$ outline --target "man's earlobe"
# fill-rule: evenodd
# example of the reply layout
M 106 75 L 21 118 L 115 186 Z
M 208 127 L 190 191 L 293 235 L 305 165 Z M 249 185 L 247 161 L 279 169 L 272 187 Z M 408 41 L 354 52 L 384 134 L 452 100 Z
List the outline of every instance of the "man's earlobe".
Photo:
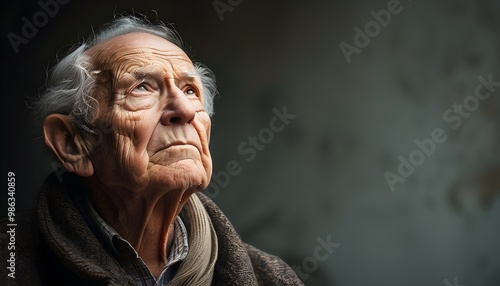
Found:
M 84 141 L 73 125 L 69 116 L 61 114 L 51 114 L 45 118 L 43 125 L 43 130 L 44 140 L 47 145 L 53 152 L 59 160 L 62 165 L 69 171 L 81 176 L 92 176 L 94 171 L 92 163 L 89 158 L 88 149 Z

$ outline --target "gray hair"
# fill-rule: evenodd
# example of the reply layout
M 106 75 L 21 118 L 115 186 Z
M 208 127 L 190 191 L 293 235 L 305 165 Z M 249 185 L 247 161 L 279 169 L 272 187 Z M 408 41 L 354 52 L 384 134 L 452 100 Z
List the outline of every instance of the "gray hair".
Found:
M 57 113 L 69 115 L 77 128 L 92 133 L 92 124 L 98 112 L 98 103 L 92 96 L 92 92 L 95 85 L 95 79 L 91 70 L 91 58 L 84 53 L 93 46 L 118 36 L 135 32 L 145 32 L 161 37 L 180 47 L 182 46 L 182 41 L 174 29 L 162 23 L 154 24 L 145 18 L 140 18 L 136 16 L 123 16 L 114 20 L 98 33 L 93 35 L 92 39 L 79 45 L 71 52 L 59 61 L 53 68 L 46 85 L 46 90 L 35 103 L 35 111 L 42 119 L 51 114 Z M 201 63 L 195 61 L 194 66 L 202 84 L 202 93 L 204 101 L 204 109 L 211 116 L 213 112 L 213 99 L 217 93 L 215 77 L 212 71 Z

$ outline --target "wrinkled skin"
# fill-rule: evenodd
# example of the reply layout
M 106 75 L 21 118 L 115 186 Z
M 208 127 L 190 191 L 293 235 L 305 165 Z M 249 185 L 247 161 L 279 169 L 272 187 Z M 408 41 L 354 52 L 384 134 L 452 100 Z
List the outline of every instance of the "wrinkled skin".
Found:
M 92 166 L 90 172 L 84 172 L 98 210 L 106 221 L 131 243 L 156 278 L 166 262 L 165 250 L 168 246 L 173 220 L 191 194 L 207 187 L 212 173 L 212 163 L 209 151 L 210 118 L 203 108 L 202 86 L 189 57 L 177 46 L 159 37 L 145 33 L 132 33 L 113 38 L 90 49 L 87 53 L 92 59 L 97 85 L 93 95 L 99 105 L 99 112 L 94 122 L 95 126 L 111 125 L 112 129 L 97 141 L 84 138 L 85 147 Z

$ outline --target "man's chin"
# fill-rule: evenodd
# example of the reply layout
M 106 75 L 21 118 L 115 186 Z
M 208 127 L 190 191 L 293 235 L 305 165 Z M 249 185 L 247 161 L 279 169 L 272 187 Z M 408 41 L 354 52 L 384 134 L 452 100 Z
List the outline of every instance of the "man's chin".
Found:
M 210 177 L 207 171 L 203 166 L 201 161 L 190 159 L 183 159 L 164 165 L 155 164 L 149 169 L 150 175 L 150 183 L 166 189 L 188 189 L 201 190 L 208 185 Z

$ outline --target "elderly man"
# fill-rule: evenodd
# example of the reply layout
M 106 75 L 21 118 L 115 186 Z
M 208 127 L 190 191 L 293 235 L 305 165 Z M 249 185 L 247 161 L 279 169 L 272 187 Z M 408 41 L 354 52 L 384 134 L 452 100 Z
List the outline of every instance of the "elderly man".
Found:
M 303 285 L 296 275 L 283 261 L 242 242 L 228 220 L 210 199 L 198 192 L 207 187 L 212 173 L 212 163 L 209 150 L 210 118 L 216 81 L 209 69 L 198 63 L 193 63 L 180 47 L 181 43 L 174 31 L 163 25 L 153 25 L 145 19 L 127 16 L 116 19 L 87 43 L 81 45 L 54 66 L 45 92 L 35 104 L 43 121 L 43 137 L 50 150 L 67 171 L 62 177 L 57 174 L 50 175 L 42 186 L 36 210 L 17 218 L 16 249 L 16 278 L 7 277 L 4 266 L 2 278 L 19 285 Z M 2 257 L 8 257 L 7 249 L 2 247 Z M 2 233 L 6 232 L 4 220 Z

